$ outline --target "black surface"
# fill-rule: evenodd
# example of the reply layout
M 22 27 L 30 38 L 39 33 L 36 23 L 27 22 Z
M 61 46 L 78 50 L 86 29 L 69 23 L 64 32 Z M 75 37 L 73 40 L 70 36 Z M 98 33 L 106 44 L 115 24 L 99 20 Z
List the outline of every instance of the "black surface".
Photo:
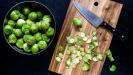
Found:
M 32 56 L 28 56 L 22 55 L 16 52 L 9 47 L 5 41 L 2 34 L 2 25 L 4 17 L 7 12 L 12 6 L 21 1 L 24 1 L 22 0 L 0 0 L 0 70 L 0 75 L 54 75 L 54 73 L 48 72 L 48 68 L 56 42 L 57 42 L 58 35 L 60 32 L 61 26 L 63 22 L 67 8 L 69 4 L 70 0 L 35 0 L 41 2 L 49 7 L 53 12 L 53 13 L 55 16 L 57 24 L 57 33 L 53 43 L 52 42 L 52 46 L 46 51 L 38 55 Z M 132 59 L 133 55 L 132 53 L 133 47 L 132 41 L 133 43 L 133 26 L 132 22 L 133 14 L 133 1 L 131 0 L 116 0 L 119 2 L 124 4 L 120 18 L 118 23 L 117 28 L 120 32 L 125 34 L 128 36 L 128 40 L 124 42 L 120 42 L 117 37 L 113 37 L 113 40 L 111 44 L 110 48 L 114 56 L 115 60 L 116 61 L 112 64 L 116 64 L 117 66 L 117 71 L 114 73 L 112 73 L 107 70 L 109 70 L 108 68 L 112 63 L 108 62 L 108 58 L 106 61 L 102 72 L 102 75 L 133 75 L 132 66 L 133 68 L 133 63 Z

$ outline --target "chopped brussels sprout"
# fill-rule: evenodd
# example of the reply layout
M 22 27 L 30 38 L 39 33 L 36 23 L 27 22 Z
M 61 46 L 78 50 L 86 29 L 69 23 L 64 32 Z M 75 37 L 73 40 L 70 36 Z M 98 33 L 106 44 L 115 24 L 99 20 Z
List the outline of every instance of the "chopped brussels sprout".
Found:
M 71 65 L 72 61 L 71 57 L 70 59 L 69 57 L 66 61 L 66 66 L 70 67 L 69 66 Z
M 48 43 L 49 41 L 50 43 L 50 38 L 45 35 L 47 34 L 42 34 L 42 40 Z
M 9 20 L 8 22 L 8 26 L 9 25 L 13 27 L 15 26 L 15 21 L 11 20 Z
M 13 33 L 18 37 L 21 37 L 23 35 L 21 29 L 13 29 Z
M 26 52 L 30 52 L 31 51 L 29 45 L 26 43 L 24 43 L 23 46 L 24 51 Z
M 30 34 L 30 25 L 26 24 L 25 23 L 22 27 L 22 32 L 25 34 Z
M 13 10 L 10 15 L 10 16 L 12 20 L 16 20 L 19 19 L 20 15 L 20 12 L 17 10 Z
M 30 30 L 31 28 L 31 32 L 34 33 L 38 32 L 38 27 L 34 24 L 32 24 Z
M 39 41 L 38 44 L 39 49 L 45 49 L 47 47 L 47 43 L 44 41 Z
M 114 60 L 114 59 L 110 50 L 111 49 L 109 49 L 105 51 L 105 54 L 109 59 L 112 63 Z
M 48 23 L 52 21 L 51 17 L 49 16 L 51 15 L 44 15 L 43 20 L 44 21 Z
M 57 62 L 61 62 L 62 58 L 57 56 L 56 58 L 55 58 Z
M 15 34 L 11 34 L 11 36 L 10 34 L 8 39 L 9 43 L 15 44 L 17 40 L 17 36 L 16 38 Z
M 16 25 L 17 28 L 21 28 L 23 25 L 24 23 L 25 25 L 25 20 L 21 19 L 18 19 Z
M 20 39 L 18 39 L 16 43 L 17 47 L 19 48 L 23 48 L 23 46 L 24 42 L 22 38 Z
M 64 50 L 64 48 L 60 45 L 58 45 L 58 50 L 59 52 L 63 52 Z
M 28 7 L 24 7 L 23 12 L 23 14 L 28 15 L 30 13 L 30 9 Z
M 24 35 L 23 38 L 25 42 L 29 45 L 32 45 L 36 43 L 36 42 L 35 38 L 31 35 Z
M 115 65 L 112 65 L 109 70 L 112 72 L 115 72 L 117 68 Z
M 73 25 L 79 27 L 81 27 L 82 23 L 82 22 L 79 18 L 75 17 L 73 19 Z
M 42 36 L 41 33 L 37 32 L 38 33 L 34 34 L 34 39 L 35 37 L 36 41 L 41 41 L 42 40 Z
M 11 34 L 13 30 L 13 28 L 9 25 L 5 25 L 4 29 L 4 33 L 7 35 Z
M 34 54 L 38 52 L 39 50 L 39 49 L 37 44 L 34 44 L 31 48 L 32 53 Z
M 88 71 L 90 68 L 90 64 L 84 63 L 82 67 L 83 71 Z
M 33 21 L 35 21 L 37 18 L 37 13 L 35 12 L 31 12 L 28 16 L 29 19 Z
M 43 15 L 43 12 L 41 11 L 37 11 L 37 13 L 38 19 L 42 19 Z
M 54 28 L 51 27 L 50 26 L 46 32 L 46 35 L 49 37 L 53 36 L 55 31 Z

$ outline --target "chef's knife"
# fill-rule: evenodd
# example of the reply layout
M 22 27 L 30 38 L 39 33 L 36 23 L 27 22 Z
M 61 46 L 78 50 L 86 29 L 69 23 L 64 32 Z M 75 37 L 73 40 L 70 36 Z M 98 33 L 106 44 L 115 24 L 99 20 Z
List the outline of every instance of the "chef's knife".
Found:
M 86 8 L 81 5 L 76 1 L 74 1 L 74 5 L 81 15 L 90 23 L 95 27 L 97 28 L 98 27 L 103 27 L 111 32 L 118 37 L 123 41 L 125 40 L 125 36 L 119 33 L 117 30 L 107 23 L 102 19 L 96 15 Z

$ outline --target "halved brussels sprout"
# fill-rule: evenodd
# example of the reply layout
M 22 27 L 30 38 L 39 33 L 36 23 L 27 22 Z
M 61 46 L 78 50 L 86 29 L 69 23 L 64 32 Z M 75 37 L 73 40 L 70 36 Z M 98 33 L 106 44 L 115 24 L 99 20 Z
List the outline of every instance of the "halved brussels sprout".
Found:
M 47 47 L 47 43 L 44 41 L 39 41 L 38 44 L 39 49 L 45 49 Z
M 10 44 L 11 42 L 12 44 L 16 43 L 17 39 L 18 38 L 14 35 L 16 34 L 13 34 L 9 35 L 9 36 L 8 40 Z
M 53 36 L 55 31 L 54 28 L 51 27 L 50 26 L 46 32 L 46 35 L 49 37 Z
M 29 19 L 33 21 L 37 19 L 37 13 L 35 12 L 31 12 L 28 16 Z
M 26 43 L 24 43 L 23 46 L 24 51 L 26 52 L 30 52 L 31 50 L 30 51 L 30 46 Z
M 48 23 L 52 21 L 52 17 L 51 19 L 50 15 L 44 15 L 43 20 L 43 21 L 48 22 Z
M 16 25 L 17 28 L 21 28 L 23 25 L 24 23 L 25 25 L 25 20 L 21 19 L 18 19 Z
M 31 35 L 24 35 L 23 38 L 25 42 L 29 45 L 32 45 L 36 43 L 36 42 L 35 38 Z
M 13 27 L 15 26 L 15 21 L 11 20 L 9 20 L 8 22 L 8 26 L 9 25 Z
M 23 48 L 23 46 L 24 42 L 22 38 L 21 38 L 17 40 L 16 44 L 18 48 Z
M 12 20 L 16 20 L 19 19 L 20 15 L 20 14 L 19 10 L 13 10 L 10 15 L 10 16 Z
M 30 25 L 26 24 L 25 23 L 22 27 L 22 32 L 25 34 L 30 34 Z
M 13 28 L 9 25 L 5 25 L 4 29 L 4 33 L 7 35 L 11 34 L 13 30 Z
M 13 29 L 13 33 L 18 37 L 21 37 L 23 35 L 21 29 Z
M 38 32 L 38 27 L 34 24 L 32 24 L 30 29 L 32 33 L 34 33 Z
M 50 40 L 51 39 L 47 37 L 46 34 L 42 34 L 42 40 L 48 43 Z
M 37 32 L 38 33 L 34 34 L 34 39 L 35 37 L 36 41 L 41 41 L 42 39 L 41 33 Z
M 31 48 L 32 53 L 34 54 L 38 52 L 39 50 L 39 49 L 37 44 L 34 44 Z
M 30 9 L 28 7 L 24 7 L 23 12 L 23 14 L 28 15 L 30 13 Z

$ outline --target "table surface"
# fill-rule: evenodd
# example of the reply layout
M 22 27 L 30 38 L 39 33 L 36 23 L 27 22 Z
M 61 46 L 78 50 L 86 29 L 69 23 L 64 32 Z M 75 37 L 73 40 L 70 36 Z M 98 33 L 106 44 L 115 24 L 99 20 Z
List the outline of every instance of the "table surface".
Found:
M 17 3 L 22 1 L 24 0 L 0 0 L 0 39 L 0 68 L 1 70 L 0 75 L 55 75 L 55 74 L 48 71 L 48 69 L 52 55 L 59 33 L 56 33 L 56 36 L 50 48 L 38 55 L 30 56 L 26 56 L 18 53 L 11 49 L 7 44 L 4 39 L 2 30 L 3 20 L 5 15 L 10 8 Z M 132 66 L 133 68 L 133 63 L 132 59 L 133 53 L 132 55 L 133 49 L 133 43 L 132 45 L 133 39 L 133 27 L 132 23 L 133 11 L 133 1 L 131 0 L 115 0 L 117 1 L 124 4 L 124 6 L 121 13 L 117 27 L 118 30 L 122 33 L 127 35 L 127 40 L 124 42 L 119 41 L 117 37 L 114 36 L 110 47 L 111 50 L 115 59 L 115 62 L 111 63 L 108 60 L 108 58 L 106 61 L 101 75 L 133 75 Z M 56 19 L 57 25 L 57 32 L 60 32 L 63 21 L 69 4 L 70 0 L 34 0 L 44 4 L 50 8 L 54 15 Z M 117 71 L 114 73 L 109 72 L 109 66 L 111 66 L 111 64 L 116 64 L 117 66 Z

